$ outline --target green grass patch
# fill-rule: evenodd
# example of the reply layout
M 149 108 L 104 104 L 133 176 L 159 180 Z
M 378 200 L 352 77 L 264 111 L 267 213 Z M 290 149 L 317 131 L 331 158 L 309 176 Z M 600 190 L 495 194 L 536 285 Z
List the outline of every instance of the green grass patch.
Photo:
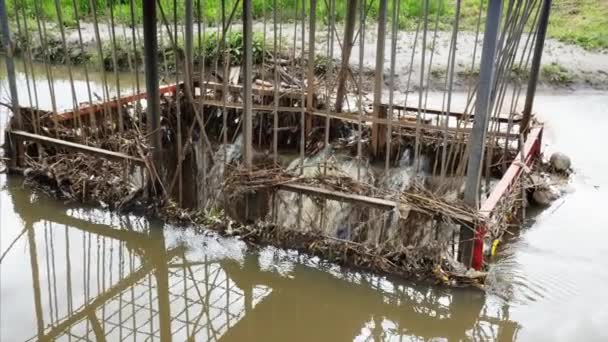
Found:
M 565 42 L 579 45 L 586 49 L 608 49 L 608 0 L 554 0 L 550 19 L 549 36 Z M 91 20 L 94 6 L 98 17 L 107 22 L 112 7 L 116 23 L 131 23 L 131 0 L 59 0 L 64 25 L 71 26 L 76 23 L 74 4 L 80 17 L 84 20 Z M 278 14 L 283 21 L 291 21 L 301 18 L 302 12 L 309 13 L 309 0 L 252 0 L 254 19 L 266 18 L 271 22 L 275 6 L 280 10 Z M 194 0 L 195 20 L 200 18 L 209 26 L 222 21 L 222 15 L 229 17 L 235 5 L 234 20 L 239 23 L 242 12 L 242 2 L 235 0 Z M 58 21 L 55 0 L 7 0 L 8 8 L 11 17 L 19 10 L 20 17 L 23 13 L 30 18 L 34 18 L 37 12 L 43 20 Z M 429 0 L 429 29 L 433 30 L 437 17 L 440 30 L 450 30 L 454 20 L 455 0 Z M 424 15 L 424 0 L 399 0 L 398 24 L 401 30 L 415 30 L 419 18 Z M 481 7 L 481 28 L 483 31 L 487 0 L 462 0 L 460 23 L 461 30 L 476 30 Z M 328 1 L 317 1 L 317 17 L 319 21 L 326 24 L 329 20 Z M 347 1 L 336 1 L 335 18 L 336 22 L 343 22 L 346 14 Z M 160 0 L 163 10 L 169 21 L 173 21 L 174 13 L 174 0 Z M 379 0 L 367 0 L 369 21 L 375 20 L 378 15 Z M 135 21 L 140 25 L 142 18 L 142 1 L 134 0 L 135 12 Z M 178 22 L 184 22 L 184 0 L 178 0 L 176 10 Z M 393 1 L 389 1 L 388 17 L 391 21 Z M 510 0 L 504 0 L 506 10 Z
M 559 85 L 567 85 L 573 83 L 573 75 L 569 70 L 562 66 L 556 63 L 552 63 L 547 65 L 543 65 L 541 69 L 541 75 L 543 79 L 552 84 Z

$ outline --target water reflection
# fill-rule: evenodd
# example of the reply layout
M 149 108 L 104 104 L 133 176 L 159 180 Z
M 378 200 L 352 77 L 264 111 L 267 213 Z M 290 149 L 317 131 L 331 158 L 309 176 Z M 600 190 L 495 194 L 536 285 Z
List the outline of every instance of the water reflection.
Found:
M 273 248 L 250 251 L 239 241 L 223 239 L 208 233 L 172 228 L 140 217 L 111 215 L 95 209 L 69 207 L 22 189 L 21 179 L 0 179 L 6 185 L 1 192 L 3 236 L 5 240 L 16 238 L 16 242 L 2 262 L 2 340 L 131 340 L 135 341 L 160 340 L 269 340 L 273 341 L 294 340 L 424 340 L 436 338 L 513 340 L 519 328 L 518 324 L 509 320 L 507 307 L 477 291 L 437 289 L 432 287 L 408 285 L 354 272 L 346 272 L 316 259 Z M 2 246 L 3 251 L 9 246 L 6 242 Z

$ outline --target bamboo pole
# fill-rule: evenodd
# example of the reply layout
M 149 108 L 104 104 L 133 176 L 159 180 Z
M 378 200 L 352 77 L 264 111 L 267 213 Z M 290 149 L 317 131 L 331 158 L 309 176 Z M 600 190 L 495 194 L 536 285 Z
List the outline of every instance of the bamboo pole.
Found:
M 387 11 L 387 6 L 388 0 L 379 0 L 379 7 L 376 49 L 376 59 L 374 85 L 374 92 L 373 113 L 374 117 L 379 118 L 385 114 L 386 110 L 381 107 L 383 82 L 384 82 L 384 67 L 385 45 L 386 33 Z M 381 135 L 382 134 L 380 126 L 377 124 L 373 124 L 371 141 L 372 147 L 372 154 L 377 157 L 381 149 L 382 140 Z
M 335 112 L 342 112 L 344 99 L 346 92 L 346 87 L 347 77 L 349 74 L 349 62 L 352 49 L 354 44 L 353 40 L 354 32 L 357 16 L 357 5 L 358 1 L 348 1 L 347 8 L 347 14 L 345 23 L 341 65 L 337 82 L 337 92 L 335 106 Z

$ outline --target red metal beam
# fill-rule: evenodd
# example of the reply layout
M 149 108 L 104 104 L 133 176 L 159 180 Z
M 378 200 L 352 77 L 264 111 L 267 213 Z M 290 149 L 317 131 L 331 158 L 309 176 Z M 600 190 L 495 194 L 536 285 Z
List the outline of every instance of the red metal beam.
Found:
M 104 110 L 105 106 L 107 106 L 110 108 L 114 108 L 119 106 L 119 104 L 132 102 L 143 99 L 147 96 L 145 92 L 135 94 L 131 95 L 122 97 L 120 99 L 116 98 L 105 103 L 101 102 L 98 102 L 78 109 L 78 112 L 81 117 L 102 111 Z M 62 113 L 58 113 L 55 117 L 59 122 L 73 119 L 76 114 L 74 110 L 69 110 Z M 164 86 L 159 88 L 160 94 L 171 93 L 176 92 L 177 85 L 173 84 L 172 85 Z
M 513 161 L 499 182 L 487 198 L 481 205 L 480 214 L 488 218 L 493 215 L 500 201 L 512 191 L 514 186 L 522 175 L 524 169 L 531 166 L 536 157 L 540 155 L 543 129 L 541 125 L 540 127 L 534 127 L 530 132 L 524 144 L 523 148 Z M 472 267 L 477 270 L 481 269 L 483 265 L 483 241 L 487 228 L 486 223 L 482 223 L 477 226 L 474 239 Z M 485 221 L 490 222 L 490 220 Z

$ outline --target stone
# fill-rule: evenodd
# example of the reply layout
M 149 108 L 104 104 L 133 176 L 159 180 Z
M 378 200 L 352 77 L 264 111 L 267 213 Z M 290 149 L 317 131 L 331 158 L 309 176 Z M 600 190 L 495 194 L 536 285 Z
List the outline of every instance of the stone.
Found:
M 537 189 L 532 193 L 532 197 L 535 203 L 542 206 L 548 206 L 552 204 L 557 198 L 558 197 L 555 193 L 548 189 Z
M 551 154 L 550 160 L 550 164 L 555 170 L 563 172 L 569 170 L 571 165 L 571 161 L 570 158 L 566 155 L 562 153 L 558 152 Z

